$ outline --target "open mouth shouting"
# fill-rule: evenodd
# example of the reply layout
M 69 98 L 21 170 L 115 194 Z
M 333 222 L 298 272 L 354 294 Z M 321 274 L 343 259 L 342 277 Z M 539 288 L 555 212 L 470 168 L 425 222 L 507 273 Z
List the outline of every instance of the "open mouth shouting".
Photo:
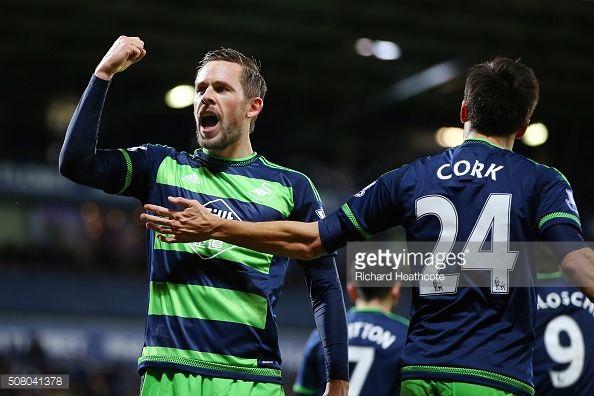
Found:
M 207 133 L 212 132 L 219 122 L 219 116 L 213 112 L 207 110 L 200 113 L 199 119 L 199 125 L 203 133 Z

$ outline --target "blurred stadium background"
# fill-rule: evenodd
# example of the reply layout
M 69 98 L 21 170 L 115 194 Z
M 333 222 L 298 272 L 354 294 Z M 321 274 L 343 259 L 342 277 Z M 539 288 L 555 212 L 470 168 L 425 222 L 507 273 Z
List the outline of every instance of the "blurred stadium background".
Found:
M 109 0 L 0 0 L 0 373 L 69 373 L 71 385 L 69 391 L 46 391 L 50 395 L 123 396 L 139 394 L 135 364 L 141 348 L 146 300 L 144 229 L 137 219 L 141 209 L 137 202 L 77 186 L 57 174 L 57 158 L 68 120 L 97 63 L 120 34 L 140 36 L 145 42 L 148 57 L 114 79 L 103 116 L 100 147 L 128 147 L 148 142 L 164 144 L 192 152 L 196 147 L 191 107 L 171 108 L 165 102 L 166 93 L 175 86 L 193 83 L 196 66 L 205 52 L 222 46 L 235 48 L 260 60 L 269 91 L 252 140 L 255 149 L 272 161 L 309 174 L 320 191 L 328 213 L 383 172 L 443 149 L 435 134 L 442 127 L 459 127 L 459 110 L 466 67 L 498 55 L 519 58 L 534 69 L 541 83 L 541 100 L 532 121 L 546 125 L 549 139 L 536 147 L 518 141 L 515 151 L 559 169 L 572 181 L 587 240 L 594 234 L 594 185 L 591 181 L 594 74 L 594 2 L 573 0 L 431 1 L 269 0 L 210 2 L 203 1 Z M 277 311 L 288 396 L 301 358 L 303 343 L 313 326 L 306 289 L 299 269 L 291 268 Z M 43 395 L 42 391 L 1 390 L 2 395 Z M 408 316 L 407 292 L 397 312 Z M 345 259 L 342 251 L 337 259 L 344 277 Z

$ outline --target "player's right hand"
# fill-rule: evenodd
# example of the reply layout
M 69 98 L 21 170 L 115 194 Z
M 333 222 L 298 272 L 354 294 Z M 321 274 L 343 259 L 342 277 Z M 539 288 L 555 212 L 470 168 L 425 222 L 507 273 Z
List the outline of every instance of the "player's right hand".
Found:
M 181 197 L 168 197 L 168 201 L 178 206 L 182 206 L 182 209 L 171 209 L 157 205 L 149 204 L 145 204 L 144 208 L 147 212 L 140 215 L 141 220 L 146 222 L 146 228 L 157 232 L 157 238 L 163 242 L 174 243 L 200 242 L 207 239 L 210 239 L 212 230 L 218 221 L 221 221 L 221 217 L 214 215 L 197 201 L 188 199 Z M 154 215 L 150 214 L 151 211 Z
M 128 37 L 122 35 L 117 39 L 98 65 L 95 70 L 95 75 L 100 78 L 106 80 L 110 80 L 116 73 L 121 72 L 130 66 L 130 65 L 139 61 L 146 55 L 146 51 L 144 48 L 144 42 L 138 37 Z

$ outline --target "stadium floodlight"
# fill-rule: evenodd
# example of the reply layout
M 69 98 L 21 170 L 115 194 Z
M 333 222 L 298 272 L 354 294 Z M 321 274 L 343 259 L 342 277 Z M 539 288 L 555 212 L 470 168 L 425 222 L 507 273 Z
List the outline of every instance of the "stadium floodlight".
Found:
M 167 92 L 165 96 L 165 101 L 168 106 L 172 108 L 182 108 L 187 107 L 193 104 L 195 92 L 194 86 L 190 85 L 178 85 Z
M 529 125 L 525 133 L 521 138 L 522 142 L 528 146 L 532 146 L 532 147 L 541 145 L 545 143 L 548 139 L 548 129 L 544 124 L 540 123 L 536 123 Z

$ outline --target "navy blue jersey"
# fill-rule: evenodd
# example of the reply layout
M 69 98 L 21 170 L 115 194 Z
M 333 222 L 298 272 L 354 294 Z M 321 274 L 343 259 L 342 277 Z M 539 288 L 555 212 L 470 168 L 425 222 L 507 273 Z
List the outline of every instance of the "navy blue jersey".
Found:
M 305 345 L 303 359 L 293 387 L 293 392 L 295 396 L 322 396 L 326 388 L 327 378 L 325 368 L 325 363 L 323 351 L 318 331 L 315 328 L 310 334 Z
M 572 396 L 594 395 L 594 339 L 591 334 L 594 327 L 594 304 L 564 277 L 561 272 L 549 274 L 538 274 L 538 298 L 535 328 L 536 340 L 533 359 L 535 391 L 538 396 L 553 396 L 557 395 Z
M 396 396 L 400 394 L 400 358 L 406 339 L 409 321 L 403 317 L 390 313 L 384 313 L 378 308 L 359 308 L 355 307 L 350 309 L 347 315 L 349 330 L 349 353 L 350 379 L 349 396 Z M 326 385 L 326 377 L 324 369 L 324 358 L 317 330 L 313 330 L 307 341 L 303 361 L 293 389 L 295 395 L 322 395 Z
M 569 183 L 557 170 L 536 163 L 510 150 L 500 148 L 482 139 L 467 139 L 463 144 L 435 156 L 421 159 L 385 174 L 354 196 L 340 209 L 319 223 L 320 234 L 326 251 L 332 251 L 353 240 L 365 240 L 369 236 L 400 224 L 405 229 L 408 244 L 425 241 L 433 255 L 464 252 L 464 260 L 444 267 L 425 265 L 423 261 L 410 270 L 424 277 L 412 290 L 411 321 L 407 343 L 402 356 L 402 378 L 462 381 L 493 387 L 525 395 L 533 393 L 532 370 L 533 326 L 536 302 L 534 257 L 538 249 L 525 241 L 537 241 L 544 230 L 554 224 L 567 223 L 582 230 Z M 443 275 L 443 281 L 436 283 L 423 280 L 429 276 Z

